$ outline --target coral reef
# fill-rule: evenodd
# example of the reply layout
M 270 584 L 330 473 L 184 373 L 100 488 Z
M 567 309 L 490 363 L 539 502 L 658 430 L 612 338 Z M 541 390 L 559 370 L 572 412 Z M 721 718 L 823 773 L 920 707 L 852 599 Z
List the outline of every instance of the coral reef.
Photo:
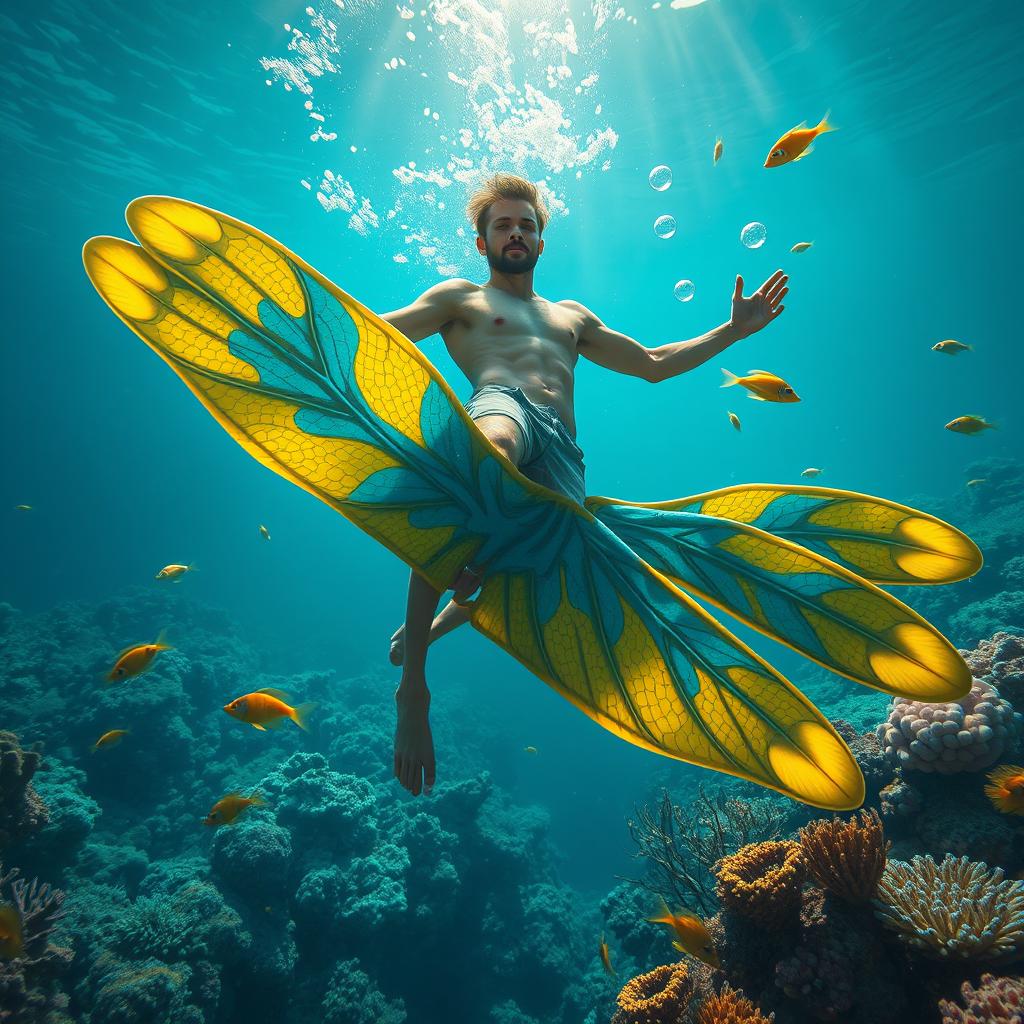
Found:
M 73 959 L 73 951 L 69 948 L 54 945 L 50 940 L 63 914 L 64 892 L 36 879 L 28 882 L 16 868 L 4 872 L 0 864 L 0 904 L 8 903 L 14 907 L 21 921 L 23 954 L 12 960 L 0 959 L 0 1021 L 21 1024 L 62 1024 L 71 1019 L 63 1013 L 69 1001 L 60 986 L 59 979 Z
M 1005 632 L 996 632 L 991 638 L 980 642 L 975 649 L 961 651 L 974 676 L 983 679 L 996 687 L 1005 698 L 1016 705 L 1024 696 L 1024 636 Z M 1015 560 L 1024 564 L 1024 554 Z
M 402 999 L 389 1000 L 381 993 L 371 978 L 360 967 L 357 959 L 339 961 L 334 967 L 321 1008 L 323 1024 L 361 1024 L 372 1021 L 376 1024 L 402 1024 L 408 1018 Z
M 835 719 L 832 723 L 853 754 L 865 777 L 866 802 L 871 803 L 883 788 L 890 784 L 894 779 L 895 767 L 892 760 L 883 749 L 875 729 L 861 733 L 849 722 L 842 719 Z
M 17 841 L 22 840 L 38 831 L 48 821 L 46 805 L 31 784 L 40 760 L 40 753 L 36 750 L 25 751 L 20 747 L 17 736 L 10 732 L 0 731 L 0 852 Z
M 905 770 L 942 773 L 973 772 L 989 767 L 1015 747 L 1023 719 L 990 683 L 975 678 L 969 694 L 957 702 L 931 704 L 899 698 L 893 700 L 887 721 L 878 726 L 877 735 L 884 751 Z
M 916 856 L 909 862 L 889 861 L 878 887 L 878 897 L 873 901 L 878 919 L 910 949 L 932 958 L 995 962 L 1016 957 L 1024 950 L 1024 882 L 1004 880 L 1004 870 L 949 855 L 939 864 L 928 855 Z
M 921 811 L 922 804 L 921 793 L 903 778 L 898 777 L 880 790 L 880 814 L 884 824 L 906 823 Z
M 818 820 L 800 830 L 800 840 L 808 873 L 822 888 L 851 903 L 865 902 L 873 896 L 885 867 L 888 845 L 885 840 L 881 818 L 874 810 L 862 811 L 859 816 L 855 816 L 845 823 L 839 820 Z
M 977 988 L 967 981 L 962 983 L 961 992 L 964 1008 L 950 1000 L 941 1000 L 938 1007 L 942 1014 L 942 1024 L 1024 1024 L 1024 979 L 998 977 L 985 973 L 981 978 Z
M 617 1010 L 610 1024 L 681 1024 L 691 998 L 691 992 L 687 976 L 688 971 L 685 961 L 663 965 L 630 980 L 620 991 L 616 1000 Z
M 745 846 L 736 853 L 722 858 L 714 869 L 717 879 L 716 890 L 723 907 L 768 930 L 778 930 L 793 924 L 799 912 L 801 888 L 806 872 L 801 844 L 791 841 L 768 841 Z
M 765 1017 L 752 1001 L 744 997 L 742 990 L 737 991 L 726 985 L 720 993 L 711 996 L 702 1003 L 696 1016 L 695 1024 L 773 1024 L 776 1016 L 772 1013 Z

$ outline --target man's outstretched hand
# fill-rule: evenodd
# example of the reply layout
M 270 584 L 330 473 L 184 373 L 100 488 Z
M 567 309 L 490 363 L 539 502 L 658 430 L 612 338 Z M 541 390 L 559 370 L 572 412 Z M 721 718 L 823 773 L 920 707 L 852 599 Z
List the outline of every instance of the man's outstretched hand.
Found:
M 782 313 L 784 307 L 780 302 L 788 291 L 788 276 L 778 269 L 764 284 L 748 298 L 743 297 L 743 279 L 738 274 L 732 299 L 731 325 L 744 336 L 748 336 L 760 330 Z

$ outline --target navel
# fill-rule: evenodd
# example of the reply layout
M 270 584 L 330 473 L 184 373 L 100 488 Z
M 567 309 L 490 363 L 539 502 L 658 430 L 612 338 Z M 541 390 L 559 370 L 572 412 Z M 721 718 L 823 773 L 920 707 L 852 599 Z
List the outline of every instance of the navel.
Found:
M 505 322 L 505 318 L 501 317 L 497 317 L 494 321 L 495 325 L 503 325 Z

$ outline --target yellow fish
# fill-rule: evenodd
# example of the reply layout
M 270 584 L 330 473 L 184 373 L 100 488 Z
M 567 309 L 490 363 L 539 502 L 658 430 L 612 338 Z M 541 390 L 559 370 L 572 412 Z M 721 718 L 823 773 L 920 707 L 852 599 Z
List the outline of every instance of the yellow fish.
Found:
M 1002 765 L 988 773 L 987 777 L 990 781 L 984 788 L 985 793 L 996 809 L 1006 814 L 1024 815 L 1024 767 L 1016 765 Z
M 534 746 L 524 746 L 524 751 L 531 754 L 538 754 L 538 749 Z
M 793 388 L 777 375 L 765 370 L 749 370 L 747 376 L 739 377 L 722 367 L 725 380 L 721 387 L 740 385 L 747 389 L 749 393 L 748 397 L 756 400 L 780 403 L 792 403 L 800 401 Z
M 160 652 L 172 649 L 169 645 L 165 643 L 166 631 L 162 630 L 154 643 L 134 645 L 121 651 L 114 665 L 105 677 L 108 683 L 112 683 L 125 679 L 135 677 L 148 671 L 152 668 L 156 657 Z
M 671 913 L 667 906 L 663 904 L 662 916 L 649 919 L 652 923 L 665 923 L 676 936 L 673 945 L 678 951 L 687 953 L 715 968 L 719 968 L 721 964 L 712 939 L 702 920 L 691 911 L 683 910 L 676 914 Z
M 32 510 L 33 506 L 25 504 L 20 504 L 15 506 L 15 510 L 22 511 L 27 511 Z
M 233 792 L 225 796 L 215 803 L 207 816 L 203 819 L 202 823 L 208 826 L 216 826 L 234 823 L 239 815 L 253 806 L 264 807 L 268 805 L 256 791 L 249 797 L 245 797 L 238 793 Z
M 729 411 L 727 415 L 730 422 L 734 428 L 738 431 L 742 430 L 740 419 L 736 413 Z
M 800 476 L 808 478 L 817 476 L 821 474 L 822 470 L 816 467 L 809 467 L 801 472 Z
M 259 730 L 280 728 L 287 719 L 291 719 L 301 728 L 308 731 L 308 717 L 318 704 L 311 702 L 294 707 L 288 704 L 289 694 L 274 688 L 265 688 L 237 698 L 223 707 L 224 711 L 242 721 L 252 725 Z
M 974 487 L 986 482 L 987 482 L 987 478 L 975 478 L 967 481 L 966 486 L 969 487 Z
M 114 729 L 105 733 L 92 745 L 91 749 L 94 753 L 100 749 L 116 745 L 127 735 L 129 731 L 125 729 Z
M 715 142 L 713 154 L 713 164 L 717 164 L 723 152 L 723 141 L 721 137 L 718 137 Z
M 264 539 L 268 541 L 271 539 L 269 531 L 265 525 L 260 524 L 258 528 L 260 534 Z
M 947 339 L 939 342 L 932 346 L 931 350 L 934 351 L 954 355 L 964 351 L 972 351 L 974 346 L 951 339 Z
M 24 951 L 23 928 L 21 916 L 16 908 L 11 904 L 0 906 L 0 959 L 11 960 L 22 956 Z
M 966 415 L 955 418 L 945 425 L 945 429 L 962 434 L 972 435 L 977 434 L 987 429 L 994 429 L 996 425 L 992 423 L 987 422 L 983 417 L 975 415 Z
M 812 248 L 813 242 L 799 242 L 792 245 L 790 252 L 793 253 L 802 253 Z
M 804 122 L 784 134 L 774 145 L 767 156 L 764 166 L 766 168 L 774 167 L 802 159 L 813 151 L 811 144 L 820 134 L 836 130 L 828 121 L 829 112 L 828 111 L 815 128 L 807 128 Z
M 180 582 L 182 576 L 188 572 L 197 571 L 195 565 L 169 564 L 163 568 L 153 577 L 158 580 L 166 579 L 170 579 L 174 582 Z
M 617 972 L 614 969 L 611 964 L 609 950 L 603 934 L 602 934 L 598 949 L 600 958 L 607 974 L 615 976 Z

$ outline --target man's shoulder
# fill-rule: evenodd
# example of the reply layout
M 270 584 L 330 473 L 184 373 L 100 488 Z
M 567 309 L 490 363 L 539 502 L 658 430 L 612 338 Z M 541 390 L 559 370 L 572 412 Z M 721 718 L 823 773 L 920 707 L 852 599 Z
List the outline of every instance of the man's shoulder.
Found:
M 595 320 L 596 318 L 592 311 L 581 303 L 573 299 L 563 299 L 557 301 L 555 304 L 579 314 L 588 320 Z

